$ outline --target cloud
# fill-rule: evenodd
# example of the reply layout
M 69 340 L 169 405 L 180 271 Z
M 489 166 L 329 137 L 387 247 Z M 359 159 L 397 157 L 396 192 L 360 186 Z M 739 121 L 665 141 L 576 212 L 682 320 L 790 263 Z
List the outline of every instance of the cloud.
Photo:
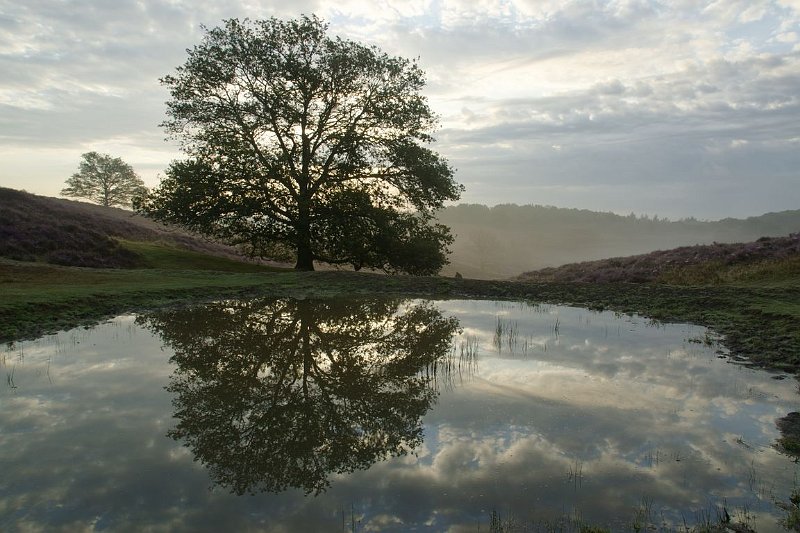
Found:
M 797 207 L 800 197 L 785 188 L 796 178 L 800 82 L 800 8 L 795 0 L 717 1 L 701 7 L 689 0 L 666 4 L 648 0 L 585 2 L 574 0 L 426 0 L 377 2 L 306 0 L 290 4 L 268 0 L 225 3 L 218 1 L 122 0 L 112 3 L 97 0 L 0 2 L 0 109 L 0 152 L 11 155 L 0 179 L 6 185 L 25 173 L 29 191 L 56 194 L 64 178 L 13 153 L 73 154 L 59 163 L 60 168 L 76 165 L 80 154 L 102 144 L 124 147 L 119 154 L 154 183 L 159 168 L 147 154 L 162 154 L 161 169 L 179 154 L 159 129 L 168 95 L 157 81 L 185 60 L 185 50 L 202 39 L 201 24 L 212 28 L 228 17 L 291 17 L 314 12 L 331 22 L 332 33 L 381 47 L 392 54 L 418 58 L 430 81 L 425 91 L 442 120 L 436 148 L 460 169 L 457 178 L 469 185 L 464 200 L 487 203 L 545 203 L 602 210 L 659 212 L 670 216 L 741 216 Z M 667 190 L 674 202 L 659 205 L 649 192 Z M 695 189 L 706 190 L 710 199 L 698 204 Z M 627 187 L 626 199 L 619 200 L 615 187 Z
M 623 80 L 616 78 L 545 96 L 461 102 L 469 114 L 454 118 L 457 126 L 443 130 L 438 137 L 467 182 L 478 181 L 488 167 L 500 166 L 509 183 L 528 186 L 561 185 L 561 193 L 571 186 L 592 188 L 584 203 L 572 201 L 573 206 L 592 208 L 590 201 L 603 186 L 626 186 L 639 203 L 657 211 L 664 187 L 681 186 L 672 215 L 689 216 L 702 206 L 692 202 L 693 191 L 700 191 L 707 210 L 719 198 L 721 204 L 736 205 L 737 210 L 768 211 L 776 207 L 764 190 L 781 191 L 786 209 L 800 202 L 791 184 L 798 178 L 798 126 L 800 119 L 800 63 L 795 55 L 783 57 L 767 56 L 735 61 L 719 58 L 704 64 L 690 64 L 672 73 Z M 533 190 L 519 196 L 538 197 L 537 203 L 562 203 L 544 199 Z M 646 187 L 654 187 L 651 198 L 644 196 Z M 753 193 L 747 206 L 747 189 Z M 612 209 L 625 211 L 619 203 Z M 755 182 L 767 188 L 754 189 Z M 480 192 L 470 199 L 479 201 Z

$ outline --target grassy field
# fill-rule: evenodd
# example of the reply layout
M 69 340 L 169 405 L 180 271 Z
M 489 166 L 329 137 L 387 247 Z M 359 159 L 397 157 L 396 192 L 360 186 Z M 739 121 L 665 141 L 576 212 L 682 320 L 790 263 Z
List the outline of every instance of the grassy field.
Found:
M 279 271 L 283 269 L 233 259 L 226 257 L 211 255 L 185 249 L 163 242 L 134 241 L 119 239 L 117 241 L 121 247 L 134 253 L 140 260 L 140 267 L 152 269 L 171 270 L 201 270 L 244 273 L 245 272 L 253 273 L 258 272 Z

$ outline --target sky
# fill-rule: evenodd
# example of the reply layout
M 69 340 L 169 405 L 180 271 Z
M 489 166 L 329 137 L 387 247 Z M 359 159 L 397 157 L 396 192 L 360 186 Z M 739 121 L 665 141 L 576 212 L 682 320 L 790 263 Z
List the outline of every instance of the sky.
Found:
M 161 127 L 169 94 L 158 80 L 186 61 L 186 50 L 201 42 L 204 31 L 229 18 L 290 18 L 313 13 L 330 23 L 330 34 L 377 46 L 389 54 L 417 59 L 428 77 L 424 93 L 441 122 L 432 148 L 449 160 L 465 190 L 460 202 L 487 204 L 536 204 L 676 218 L 718 219 L 800 208 L 800 0 L 653 1 L 649 0 L 335 0 L 0 0 L 0 185 L 56 197 L 88 150 L 124 158 L 152 188 L 170 162 L 183 156 Z

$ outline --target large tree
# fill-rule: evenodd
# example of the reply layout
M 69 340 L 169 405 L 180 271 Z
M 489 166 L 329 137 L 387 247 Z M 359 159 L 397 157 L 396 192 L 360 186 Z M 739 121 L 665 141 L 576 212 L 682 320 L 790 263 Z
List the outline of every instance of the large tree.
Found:
M 79 167 L 79 171 L 66 180 L 67 187 L 61 191 L 61 195 L 88 199 L 93 202 L 106 206 L 118 206 L 131 207 L 133 200 L 144 195 L 147 191 L 144 182 L 134 171 L 132 167 L 120 158 L 92 151 L 83 154 Z
M 312 270 L 314 261 L 420 274 L 436 273 L 446 262 L 447 247 L 453 240 L 447 228 L 434 222 L 434 213 L 445 201 L 459 198 L 462 187 L 453 180 L 453 170 L 441 156 L 427 147 L 438 121 L 420 91 L 425 84 L 424 74 L 415 61 L 389 56 L 378 49 L 327 35 L 327 24 L 316 17 L 304 17 L 294 20 L 227 20 L 222 27 L 207 30 L 202 43 L 188 51 L 187 62 L 161 81 L 171 92 L 165 129 L 180 141 L 188 159 L 172 163 L 160 185 L 141 206 L 150 215 L 235 244 L 246 245 L 253 255 L 295 257 L 297 269 Z

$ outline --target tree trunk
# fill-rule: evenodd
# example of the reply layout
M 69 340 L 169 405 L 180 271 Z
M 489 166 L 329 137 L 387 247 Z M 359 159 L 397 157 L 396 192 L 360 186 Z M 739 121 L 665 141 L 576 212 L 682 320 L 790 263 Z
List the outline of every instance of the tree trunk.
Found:
M 313 254 L 311 244 L 310 224 L 308 222 L 309 218 L 309 210 L 301 205 L 299 219 L 297 227 L 297 242 L 296 246 L 297 260 L 295 267 L 296 270 L 307 271 L 314 271 L 313 258 Z
M 310 201 L 307 197 L 307 187 L 301 184 L 301 197 L 298 202 L 298 218 L 296 227 L 297 231 L 297 242 L 296 249 L 297 257 L 296 270 L 307 271 L 313 271 L 314 269 L 311 242 L 310 219 L 311 219 L 310 206 Z
M 309 240 L 305 240 L 305 242 L 298 242 L 297 249 L 297 262 L 295 266 L 295 270 L 306 271 L 314 271 L 313 256 Z

